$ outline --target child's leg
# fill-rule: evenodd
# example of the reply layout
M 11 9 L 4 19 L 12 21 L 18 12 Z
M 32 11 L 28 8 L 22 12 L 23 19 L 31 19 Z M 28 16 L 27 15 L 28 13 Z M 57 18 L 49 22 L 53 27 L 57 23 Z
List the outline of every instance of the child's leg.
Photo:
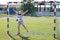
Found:
M 28 33 L 28 30 L 25 25 L 26 24 L 22 24 L 22 25 L 25 29 Z
M 20 23 L 18 23 L 18 33 L 20 33 Z

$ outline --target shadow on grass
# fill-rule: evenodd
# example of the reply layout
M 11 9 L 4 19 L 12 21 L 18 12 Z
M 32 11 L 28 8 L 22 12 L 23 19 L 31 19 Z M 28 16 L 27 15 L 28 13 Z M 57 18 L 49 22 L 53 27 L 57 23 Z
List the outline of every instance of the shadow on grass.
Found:
M 60 38 L 56 38 L 54 39 L 60 40 Z
M 21 38 L 23 39 L 21 40 L 30 40 L 29 37 L 26 37 L 21 34 L 17 35 Z
M 54 39 L 60 40 L 60 36 L 58 37 L 57 37 Z
M 10 37 L 14 40 L 16 39 L 8 32 L 7 33 L 9 36 Z

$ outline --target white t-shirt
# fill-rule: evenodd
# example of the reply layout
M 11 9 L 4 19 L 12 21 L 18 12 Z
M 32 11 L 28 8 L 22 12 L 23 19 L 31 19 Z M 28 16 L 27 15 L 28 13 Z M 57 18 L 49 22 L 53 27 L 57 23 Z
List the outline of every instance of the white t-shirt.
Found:
M 17 17 L 15 17 L 19 20 L 17 21 L 23 21 L 23 16 L 21 15 L 21 11 L 20 11 L 17 13 Z M 19 14 L 18 15 L 18 13 L 19 13 Z

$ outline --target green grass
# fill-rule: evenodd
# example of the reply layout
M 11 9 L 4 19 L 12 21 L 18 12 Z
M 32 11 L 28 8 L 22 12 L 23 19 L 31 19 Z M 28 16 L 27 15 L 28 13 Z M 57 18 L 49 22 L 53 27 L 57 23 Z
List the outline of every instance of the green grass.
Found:
M 0 16 L 7 16 L 7 14 L 1 13 Z
M 3 14 L 5 13 L 1 13 L 0 16 L 1 17 L 6 17 L 7 15 L 7 13 Z M 10 15 L 11 17 L 15 15 L 13 14 Z
M 21 26 L 21 33 L 25 36 L 29 36 L 29 39 L 32 40 L 55 40 L 53 36 L 54 30 L 53 31 L 54 27 L 54 18 L 52 17 L 24 17 L 24 21 L 26 25 L 29 30 L 29 32 L 26 32 L 24 28 Z M 7 23 L 6 19 L 8 18 L 0 18 L 0 40 L 14 40 L 8 36 L 7 33 Z M 21 40 L 21 37 L 20 37 L 16 35 L 17 33 L 17 20 L 16 22 L 15 18 L 10 18 L 10 34 L 17 40 Z M 57 24 L 58 28 L 57 26 L 58 30 L 58 34 L 60 34 L 60 30 L 59 32 L 60 28 L 60 24 L 59 26 L 60 22 L 60 17 L 56 18 L 58 19 Z M 56 40 L 57 40 L 57 39 L 56 38 Z

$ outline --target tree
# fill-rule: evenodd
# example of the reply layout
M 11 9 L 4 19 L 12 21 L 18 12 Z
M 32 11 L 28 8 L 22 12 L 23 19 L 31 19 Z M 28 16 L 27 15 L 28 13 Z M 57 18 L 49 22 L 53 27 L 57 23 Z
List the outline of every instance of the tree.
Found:
M 23 0 L 25 2 L 28 0 Z
M 20 9 L 24 11 L 28 10 L 28 14 L 31 14 L 33 16 L 35 12 L 35 8 L 33 4 L 34 3 L 27 3 L 29 2 L 25 3 L 27 4 L 21 5 Z M 25 15 L 26 15 L 26 14 L 25 13 Z

